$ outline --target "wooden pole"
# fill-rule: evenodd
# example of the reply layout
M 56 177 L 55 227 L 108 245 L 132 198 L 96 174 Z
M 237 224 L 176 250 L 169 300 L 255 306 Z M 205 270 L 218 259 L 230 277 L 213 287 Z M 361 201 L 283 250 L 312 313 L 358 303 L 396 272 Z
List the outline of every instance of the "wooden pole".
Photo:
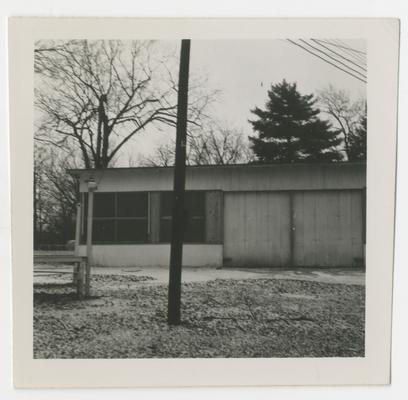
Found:
M 176 147 L 174 177 L 172 227 L 169 276 L 168 309 L 168 324 L 173 325 L 180 325 L 181 284 L 182 258 L 184 224 L 184 203 L 185 181 L 186 142 L 187 120 L 188 98 L 189 63 L 190 57 L 190 40 L 183 39 L 181 45 L 179 77 L 178 92 L 177 120 L 176 139 Z

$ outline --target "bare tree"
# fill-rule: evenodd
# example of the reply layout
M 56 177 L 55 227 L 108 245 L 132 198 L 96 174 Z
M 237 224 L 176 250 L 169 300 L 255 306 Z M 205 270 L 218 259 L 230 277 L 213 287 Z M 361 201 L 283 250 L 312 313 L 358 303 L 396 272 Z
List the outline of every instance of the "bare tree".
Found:
M 329 115 L 335 127 L 342 133 L 344 142 L 344 152 L 348 160 L 351 158 L 353 138 L 352 137 L 360 126 L 362 118 L 365 114 L 365 102 L 362 100 L 352 101 L 349 95 L 346 91 L 337 89 L 330 85 L 327 88 L 319 92 L 318 98 L 321 105 L 321 110 Z
M 109 166 L 120 151 L 135 135 L 154 123 L 163 123 L 174 127 L 176 122 L 177 84 L 173 78 L 171 55 L 156 55 L 155 42 L 133 41 L 129 42 L 100 40 L 96 41 L 81 40 L 76 41 L 37 42 L 35 52 L 35 69 L 38 78 L 35 94 L 35 104 L 41 115 L 36 140 L 58 146 L 78 149 L 85 167 L 99 169 Z M 206 93 L 201 82 L 191 85 L 191 100 L 189 106 L 189 123 L 197 126 L 205 115 L 204 109 L 211 101 L 215 93 Z
M 44 199 L 42 195 L 43 181 L 43 172 L 45 168 L 45 164 L 46 160 L 45 153 L 44 149 L 40 148 L 36 143 L 34 143 L 35 147 L 34 152 L 33 187 L 33 228 L 34 244 L 34 248 L 37 249 L 38 245 L 41 241 L 42 234 L 44 221 L 43 215 L 47 215 L 43 213 L 45 208 Z
M 350 148 L 349 161 L 367 161 L 367 118 L 365 114 L 360 121 L 360 126 L 356 128 L 356 129 L 353 133 L 350 138 Z
M 188 138 L 187 155 L 187 164 L 192 165 L 221 165 L 243 163 L 254 161 L 254 155 L 245 141 L 246 136 L 240 130 L 221 128 L 217 128 L 211 128 L 203 133 L 189 132 Z M 146 166 L 170 166 L 174 164 L 175 148 L 174 140 L 158 146 L 153 155 L 142 159 L 140 163 Z
M 66 174 L 66 169 L 76 167 L 75 158 L 73 154 L 68 154 L 55 151 L 55 149 L 51 147 L 40 146 L 36 143 L 34 163 L 34 242 L 35 249 L 42 244 L 51 242 L 63 244 L 68 240 L 74 238 L 74 221 L 76 210 L 76 206 L 78 199 L 78 184 L 77 180 Z

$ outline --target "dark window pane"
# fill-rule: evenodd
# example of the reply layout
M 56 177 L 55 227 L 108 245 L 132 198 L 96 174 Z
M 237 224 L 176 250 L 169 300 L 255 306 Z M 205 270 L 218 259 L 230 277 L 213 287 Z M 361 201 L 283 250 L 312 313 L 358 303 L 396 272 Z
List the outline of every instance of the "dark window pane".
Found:
M 115 193 L 95 193 L 94 198 L 94 217 L 115 217 Z
M 171 216 L 172 214 L 173 200 L 173 192 L 161 192 L 160 196 L 161 216 Z
M 190 219 L 185 222 L 184 230 L 184 243 L 205 243 L 205 220 L 202 218 L 198 218 L 196 219 Z M 172 225 L 171 219 L 161 219 L 160 234 L 160 241 L 166 243 L 171 241 Z
M 189 219 L 187 222 L 185 229 L 184 237 L 184 241 L 187 243 L 200 243 L 205 242 L 205 223 L 204 219 L 199 218 L 201 219 Z
M 117 242 L 147 242 L 147 220 L 143 219 L 137 220 L 134 219 L 130 220 L 117 220 Z
M 205 192 L 195 191 L 189 191 L 185 193 L 185 204 L 184 241 L 187 242 L 194 243 L 205 242 Z M 162 217 L 172 217 L 173 192 L 161 192 L 161 213 L 160 242 L 171 242 L 171 219 Z
M 161 219 L 160 228 L 160 242 L 170 242 L 171 240 L 171 232 L 172 226 L 171 219 Z
M 136 193 L 129 192 L 125 193 L 117 193 L 117 217 L 147 217 L 148 209 L 148 197 L 147 193 Z
M 185 194 L 185 209 L 188 216 L 205 216 L 205 192 L 196 191 L 187 191 Z M 161 192 L 161 216 L 171 216 L 172 214 L 173 196 L 173 192 Z
M 115 229 L 114 220 L 93 220 L 93 231 L 92 233 L 93 243 L 101 243 L 106 242 L 113 243 L 115 235 Z
M 83 231 L 81 233 L 81 244 L 85 244 L 86 243 L 87 231 L 87 220 L 85 219 L 83 227 Z
M 186 192 L 185 203 L 185 205 L 186 211 L 189 217 L 198 216 L 204 216 L 205 214 L 205 199 L 204 192 Z

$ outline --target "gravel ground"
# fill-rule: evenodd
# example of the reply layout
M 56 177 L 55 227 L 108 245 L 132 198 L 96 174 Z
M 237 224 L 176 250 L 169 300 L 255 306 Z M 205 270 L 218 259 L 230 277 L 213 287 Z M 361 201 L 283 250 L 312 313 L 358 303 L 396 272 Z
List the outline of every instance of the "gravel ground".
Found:
M 249 357 L 364 357 L 364 332 L 365 288 L 360 285 L 333 284 L 300 280 L 258 279 L 235 280 L 219 279 L 207 282 L 194 282 L 182 284 L 182 324 L 177 327 L 169 327 L 166 322 L 167 298 L 167 285 L 151 285 L 152 278 L 148 276 L 118 275 L 93 275 L 91 299 L 78 300 L 70 283 L 71 274 L 54 274 L 49 280 L 34 284 L 34 358 L 136 358 Z

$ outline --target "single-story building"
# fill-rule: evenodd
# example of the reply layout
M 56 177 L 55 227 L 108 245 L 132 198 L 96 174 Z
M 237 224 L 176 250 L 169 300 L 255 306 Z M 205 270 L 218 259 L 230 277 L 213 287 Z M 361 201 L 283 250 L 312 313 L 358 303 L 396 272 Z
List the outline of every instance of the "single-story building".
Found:
M 342 267 L 363 266 L 365 250 L 366 163 L 338 162 L 334 163 L 255 164 L 215 166 L 187 166 L 186 171 L 186 198 L 185 243 L 183 249 L 183 264 L 188 266 L 263 267 Z M 142 167 L 138 168 L 116 168 L 100 170 L 69 170 L 80 182 L 81 204 L 77 222 L 76 252 L 86 256 L 87 204 L 88 180 L 93 178 L 98 186 L 94 194 L 93 223 L 93 257 L 95 265 L 112 266 L 165 266 L 169 265 L 173 177 L 174 167 Z

